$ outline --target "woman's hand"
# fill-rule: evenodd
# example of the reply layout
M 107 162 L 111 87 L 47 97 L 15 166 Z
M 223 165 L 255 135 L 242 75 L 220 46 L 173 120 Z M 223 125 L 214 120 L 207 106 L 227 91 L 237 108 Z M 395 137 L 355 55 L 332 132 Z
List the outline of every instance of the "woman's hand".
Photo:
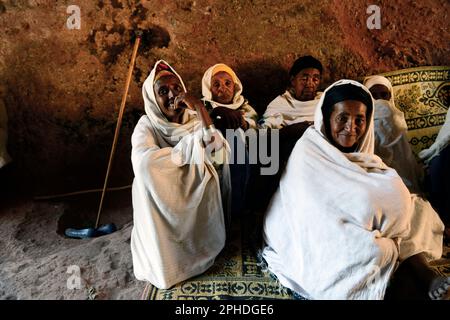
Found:
M 223 132 L 227 129 L 236 129 L 240 128 L 243 124 L 243 119 L 242 115 L 240 111 L 234 110 L 224 107 L 217 107 L 212 110 L 211 115 L 212 120 L 213 120 L 216 127 Z
M 177 108 L 183 108 L 192 110 L 196 111 L 200 108 L 204 107 L 202 102 L 197 98 L 191 94 L 187 92 L 181 92 L 174 100 L 174 106 Z
M 241 124 L 240 126 L 245 132 L 248 128 L 249 130 L 249 124 L 245 119 L 243 115 L 241 117 Z
M 187 92 L 182 92 L 174 99 L 174 104 L 177 109 L 179 107 L 196 111 L 199 118 L 204 128 L 207 128 L 213 123 L 202 101 L 197 98 L 191 94 Z

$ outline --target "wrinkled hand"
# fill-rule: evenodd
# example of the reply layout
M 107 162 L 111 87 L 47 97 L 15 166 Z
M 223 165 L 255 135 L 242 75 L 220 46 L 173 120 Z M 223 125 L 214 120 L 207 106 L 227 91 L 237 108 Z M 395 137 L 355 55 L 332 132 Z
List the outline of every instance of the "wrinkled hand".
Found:
M 234 110 L 224 107 L 217 107 L 212 110 L 210 115 L 215 125 L 219 130 L 223 131 L 226 129 L 236 129 L 241 127 L 246 124 L 240 111 Z
M 219 151 L 223 146 L 223 139 L 217 131 L 214 132 L 210 132 L 209 136 L 203 136 L 203 141 L 205 146 L 208 146 L 209 150 L 211 150 L 215 152 Z
M 181 92 L 176 98 L 175 96 L 174 102 L 175 108 L 184 108 L 196 111 L 196 107 L 203 106 L 202 102 L 197 98 L 188 92 Z
M 304 121 L 304 122 L 297 123 L 289 125 L 280 129 L 280 140 L 283 139 L 289 139 L 298 140 L 304 133 L 309 126 L 313 124 L 313 123 L 308 121 Z

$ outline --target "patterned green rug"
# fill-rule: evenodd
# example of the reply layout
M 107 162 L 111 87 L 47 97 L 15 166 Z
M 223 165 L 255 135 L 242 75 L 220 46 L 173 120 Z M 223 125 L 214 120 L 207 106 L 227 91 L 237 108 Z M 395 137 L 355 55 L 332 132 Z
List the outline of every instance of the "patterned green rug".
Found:
M 394 93 L 396 106 L 403 112 L 404 112 L 408 127 L 408 138 L 414 153 L 417 155 L 419 151 L 429 147 L 434 142 L 441 127 L 444 123 L 446 114 L 450 104 L 450 66 L 436 66 L 432 67 L 423 67 L 399 70 L 382 74 L 390 80 L 394 88 Z
M 231 239 L 216 260 L 215 264 L 205 273 L 180 283 L 172 288 L 167 290 L 159 289 L 148 283 L 145 288 L 142 296 L 142 300 L 262 300 L 266 299 L 287 300 L 303 300 L 305 299 L 284 287 L 267 272 L 263 271 L 262 266 L 258 263 L 257 252 L 261 242 L 261 236 L 258 232 L 261 228 L 261 219 L 250 215 L 240 223 L 236 221 L 229 236 Z M 450 247 L 446 246 L 444 250 L 443 258 L 432 263 L 433 268 L 443 275 L 450 276 Z
M 260 224 L 260 219 L 250 215 L 240 221 L 236 220 L 228 237 L 230 239 L 212 267 L 206 273 L 183 282 L 170 289 L 165 290 L 159 289 L 150 284 L 146 285 L 142 298 L 146 300 L 229 300 L 235 299 L 244 300 L 279 299 L 302 299 L 295 295 L 288 289 L 279 284 L 268 272 L 264 272 L 256 257 L 261 237 L 256 226 Z

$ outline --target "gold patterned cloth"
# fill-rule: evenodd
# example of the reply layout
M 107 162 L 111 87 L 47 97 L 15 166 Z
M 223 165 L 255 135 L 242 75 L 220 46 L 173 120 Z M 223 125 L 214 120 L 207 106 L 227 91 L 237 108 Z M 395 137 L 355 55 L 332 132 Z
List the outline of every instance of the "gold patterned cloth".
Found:
M 416 155 L 422 150 L 431 146 L 437 137 L 439 130 L 445 122 L 446 114 L 450 104 L 450 66 L 431 66 L 399 70 L 381 74 L 390 80 L 393 86 L 396 99 L 396 106 L 404 113 L 408 127 L 408 140 L 412 147 L 413 151 Z

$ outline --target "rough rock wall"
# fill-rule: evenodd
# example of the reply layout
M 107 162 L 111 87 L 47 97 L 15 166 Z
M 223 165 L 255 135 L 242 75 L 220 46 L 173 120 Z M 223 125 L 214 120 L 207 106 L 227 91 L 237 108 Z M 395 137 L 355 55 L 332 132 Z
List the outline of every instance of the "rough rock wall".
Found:
M 321 60 L 325 68 L 323 86 L 340 78 L 360 78 L 365 75 L 397 69 L 427 65 L 446 65 L 450 64 L 449 45 L 449 16 L 450 2 L 446 0 L 402 1 L 326 0 L 303 1 L 235 0 L 202 0 L 190 1 L 80 0 L 58 1 L 36 0 L 0 0 L 0 97 L 5 103 L 9 116 L 9 150 L 14 160 L 12 177 L 39 193 L 45 190 L 61 191 L 102 185 L 133 44 L 132 31 L 138 28 L 149 31 L 150 35 L 139 49 L 111 180 L 111 185 L 131 182 L 130 139 L 133 128 L 143 111 L 141 86 L 156 60 L 162 58 L 171 63 L 184 78 L 188 88 L 200 96 L 200 82 L 204 71 L 212 64 L 223 62 L 235 68 L 244 85 L 244 94 L 261 115 L 269 101 L 284 90 L 287 70 L 298 56 L 310 54 Z M 381 30 L 368 30 L 366 8 L 373 3 L 381 8 Z M 70 14 L 65 11 L 69 5 L 78 5 L 81 11 L 81 28 L 70 30 L 65 26 Z

